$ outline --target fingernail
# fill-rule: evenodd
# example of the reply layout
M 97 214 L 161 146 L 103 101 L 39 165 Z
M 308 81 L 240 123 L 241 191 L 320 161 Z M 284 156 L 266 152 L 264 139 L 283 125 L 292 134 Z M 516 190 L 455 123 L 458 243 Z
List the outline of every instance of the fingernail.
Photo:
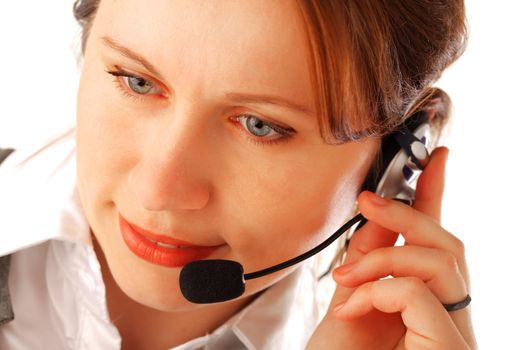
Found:
M 351 262 L 340 266 L 333 270 L 338 274 L 345 274 L 349 272 L 355 268 L 356 262 Z
M 436 148 L 432 153 L 433 155 L 435 150 L 437 154 L 438 150 L 440 152 L 445 152 L 445 160 L 449 159 L 448 158 L 449 152 L 450 151 L 448 147 L 444 146 L 440 146 Z
M 370 201 L 374 204 L 378 206 L 385 206 L 389 204 L 388 200 L 385 199 L 378 195 L 374 193 L 370 192 L 371 195 L 369 197 Z
M 359 256 L 354 252 L 352 253 L 350 253 L 347 259 L 344 263 L 343 265 L 349 264 L 353 264 L 360 260 L 360 256 Z
M 338 304 L 333 308 L 333 312 L 336 312 L 342 308 L 345 304 L 345 302 L 342 302 Z

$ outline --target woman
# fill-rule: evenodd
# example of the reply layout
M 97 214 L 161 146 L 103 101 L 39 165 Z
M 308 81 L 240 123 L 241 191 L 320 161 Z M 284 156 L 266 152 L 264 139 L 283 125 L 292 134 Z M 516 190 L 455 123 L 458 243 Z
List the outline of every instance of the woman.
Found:
M 448 101 L 445 94 L 430 88 L 444 69 L 460 55 L 464 44 L 464 9 L 461 1 L 383 3 L 350 1 L 223 1 L 215 3 L 192 1 L 109 1 L 77 0 L 74 13 L 82 26 L 83 69 L 79 88 L 75 147 L 76 167 L 71 169 L 70 144 L 59 142 L 24 162 L 21 172 L 26 174 L 47 156 L 53 160 L 54 183 L 74 189 L 71 195 L 54 200 L 75 203 L 67 234 L 55 233 L 62 241 L 40 244 L 12 254 L 10 286 L 16 318 L 0 329 L 1 345 L 85 348 L 162 349 L 225 348 L 310 349 L 472 348 L 475 344 L 468 307 L 448 313 L 442 305 L 460 303 L 470 291 L 462 242 L 438 225 L 447 149 L 437 147 L 419 182 L 414 208 L 359 190 L 367 174 L 375 169 L 381 150 L 381 140 L 416 111 L 425 110 L 437 131 L 447 117 Z M 357 198 L 361 213 L 370 221 L 353 236 L 344 265 L 333 272 L 338 286 L 323 320 L 306 281 L 313 281 L 310 264 L 303 264 L 248 282 L 243 296 L 228 302 L 201 305 L 187 302 L 178 290 L 181 266 L 196 259 L 229 259 L 241 262 L 246 271 L 255 271 L 296 256 L 320 243 L 346 220 Z M 45 303 L 51 325 L 32 322 L 40 305 L 32 305 L 20 276 L 45 264 L 44 279 L 31 287 Z M 29 327 L 51 329 L 51 336 L 28 340 Z M 6 183 L 18 158 L 6 161 Z M 408 245 L 392 247 L 401 231 Z M 393 279 L 377 280 L 391 274 Z

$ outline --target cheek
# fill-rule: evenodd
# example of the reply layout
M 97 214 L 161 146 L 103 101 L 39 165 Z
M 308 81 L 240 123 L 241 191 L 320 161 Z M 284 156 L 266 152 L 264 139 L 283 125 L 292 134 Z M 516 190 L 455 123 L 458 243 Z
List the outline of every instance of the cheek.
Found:
M 125 116 L 114 103 L 114 91 L 109 91 L 108 82 L 103 80 L 102 74 L 96 72 L 86 62 L 79 86 L 77 102 L 77 127 L 76 131 L 77 145 L 77 163 L 79 191 L 88 215 L 93 213 L 102 201 L 106 201 L 114 192 L 117 185 L 126 175 L 126 170 L 134 159 L 133 143 L 128 141 L 134 137 L 133 131 L 123 121 Z
M 341 166 L 337 160 L 342 157 L 328 157 L 321 153 L 317 155 L 311 153 L 307 158 L 298 154 L 286 159 L 274 160 L 271 164 L 244 162 L 242 167 L 235 170 L 238 175 L 227 185 L 230 189 L 226 195 L 232 198 L 229 218 L 236 223 L 227 238 L 232 248 L 248 270 L 255 270 L 285 260 L 304 252 L 323 241 L 339 227 L 352 210 L 359 183 L 364 176 L 366 165 L 361 159 L 348 157 L 350 166 Z
M 126 122 L 127 113 L 118 105 L 118 101 L 115 97 L 115 90 L 109 82 L 111 78 L 106 77 L 102 67 L 94 65 L 96 67 L 86 66 L 79 85 L 77 112 L 77 141 L 80 153 L 89 157 L 94 164 L 115 165 L 109 161 L 118 158 L 124 158 L 131 153 L 130 145 L 134 144 L 128 141 L 135 137 L 132 123 Z

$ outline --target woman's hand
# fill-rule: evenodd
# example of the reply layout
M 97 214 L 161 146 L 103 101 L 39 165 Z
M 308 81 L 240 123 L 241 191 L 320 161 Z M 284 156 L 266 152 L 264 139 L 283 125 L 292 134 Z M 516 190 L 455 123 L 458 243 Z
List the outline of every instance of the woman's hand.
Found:
M 363 192 L 358 199 L 361 213 L 368 219 L 368 223 L 355 233 L 350 242 L 346 262 L 332 273 L 338 285 L 327 314 L 309 341 L 308 349 L 475 349 L 476 345 L 470 317 L 470 307 L 448 313 L 442 305 L 460 302 L 471 291 L 463 244 L 460 240 L 440 226 L 441 204 L 444 186 L 445 165 L 448 153 L 447 148 L 437 148 L 432 154 L 431 159 L 418 181 L 414 206 L 410 207 L 397 201 L 383 199 L 370 192 Z M 405 246 L 394 246 L 399 231 L 405 240 Z M 380 279 L 390 275 L 394 278 Z

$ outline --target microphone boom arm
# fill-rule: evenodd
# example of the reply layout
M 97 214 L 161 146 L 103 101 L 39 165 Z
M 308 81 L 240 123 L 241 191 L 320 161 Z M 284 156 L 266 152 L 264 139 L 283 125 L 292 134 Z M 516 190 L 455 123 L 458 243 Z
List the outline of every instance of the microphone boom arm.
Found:
M 338 238 L 345 232 L 353 226 L 365 218 L 359 213 L 340 227 L 336 232 L 319 245 L 304 253 L 298 256 L 274 266 L 265 269 L 250 273 L 244 274 L 244 280 L 247 280 L 261 277 L 283 269 L 289 267 L 302 261 L 316 254 L 321 251 L 332 243 Z

